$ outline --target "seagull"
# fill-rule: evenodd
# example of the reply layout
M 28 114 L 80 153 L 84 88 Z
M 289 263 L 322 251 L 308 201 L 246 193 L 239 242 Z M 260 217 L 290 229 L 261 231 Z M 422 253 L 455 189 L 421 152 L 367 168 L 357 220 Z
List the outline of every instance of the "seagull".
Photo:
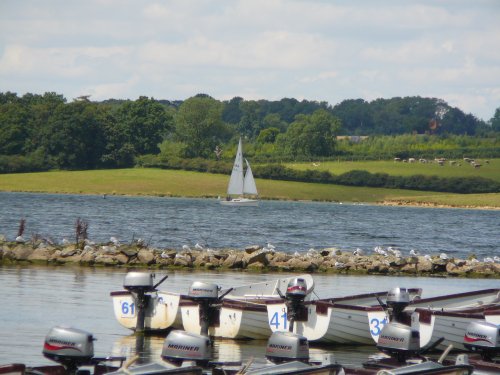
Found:
M 431 260 L 431 256 L 429 254 L 425 254 L 424 257 L 426 260 Z
M 267 245 L 267 249 L 268 248 L 272 250 L 276 249 L 275 248 L 275 246 L 270 243 L 267 243 L 266 247 Z
M 496 261 L 493 258 L 489 257 L 485 257 L 483 260 L 484 263 L 493 263 Z
M 293 257 L 299 257 L 300 255 L 301 254 L 297 251 L 295 251 L 293 255 L 295 256 Z
M 196 249 L 200 250 L 204 250 L 204 247 L 198 243 L 196 243 L 195 246 Z
M 357 248 L 357 249 L 353 251 L 353 255 L 357 255 L 359 256 L 364 255 L 364 251 L 360 248 Z
M 496 263 L 500 263 L 500 257 L 498 256 L 494 256 L 493 258 Z
M 62 243 L 64 245 L 68 245 L 69 243 L 69 241 L 65 238 L 63 238 Z
M 346 267 L 345 263 L 340 262 L 336 261 L 334 265 L 337 269 L 342 269 Z
M 410 255 L 413 256 L 418 256 L 419 254 L 419 252 L 413 249 L 410 250 Z
M 119 245 L 119 242 L 117 238 L 112 236 L 111 238 L 110 236 L 110 242 L 111 242 L 115 245 Z
M 312 257 L 314 256 L 318 256 L 319 255 L 318 251 L 313 248 L 310 248 L 307 252 L 307 256 Z
M 19 243 L 24 243 L 25 241 L 23 237 L 21 236 L 17 236 L 16 238 L 16 242 Z
M 378 246 L 376 248 L 375 246 L 374 252 L 375 252 L 381 255 L 386 256 L 387 256 L 387 252 L 386 251 L 381 248 L 383 247 Z
M 169 257 L 167 253 L 164 251 L 163 251 L 160 256 L 161 256 L 161 258 L 165 259 Z
M 439 258 L 443 260 L 447 260 L 448 259 L 448 255 L 445 253 L 441 253 L 439 257 Z
M 191 251 L 191 248 L 187 245 L 183 245 L 182 248 L 183 250 L 187 251 Z
M 85 245 L 83 250 L 86 252 L 89 252 L 93 250 L 93 248 L 89 245 Z

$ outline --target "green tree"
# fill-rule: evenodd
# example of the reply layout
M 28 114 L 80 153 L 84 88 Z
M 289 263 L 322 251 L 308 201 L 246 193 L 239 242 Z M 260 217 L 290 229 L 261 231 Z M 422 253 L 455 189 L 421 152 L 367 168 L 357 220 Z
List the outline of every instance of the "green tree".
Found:
M 227 137 L 229 133 L 222 120 L 222 115 L 223 107 L 222 103 L 210 97 L 192 97 L 183 102 L 174 118 L 176 129 L 176 137 L 186 145 L 185 153 L 187 157 L 211 157 L 216 146 L 224 141 Z
M 334 153 L 336 141 L 336 136 L 341 128 L 340 120 L 332 115 L 326 110 L 321 109 L 316 111 L 311 115 L 300 115 L 296 116 L 296 120 L 291 124 L 282 140 L 285 153 L 294 156 L 303 156 L 307 157 L 320 156 L 330 156 Z
M 494 131 L 499 132 L 500 132 L 500 107 L 498 108 L 497 108 L 494 115 L 490 121 L 491 126 Z

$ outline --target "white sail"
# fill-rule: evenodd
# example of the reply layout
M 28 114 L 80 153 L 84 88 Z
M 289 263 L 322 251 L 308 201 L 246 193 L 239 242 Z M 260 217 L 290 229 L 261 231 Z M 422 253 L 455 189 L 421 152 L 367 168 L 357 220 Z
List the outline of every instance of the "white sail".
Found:
M 247 168 L 244 179 L 243 189 L 243 193 L 246 194 L 254 195 L 258 195 L 257 189 L 253 175 L 249 162 L 245 159 L 246 164 Z
M 227 192 L 228 195 L 242 195 L 243 193 L 244 180 L 243 167 L 242 144 L 241 138 L 240 138 L 238 147 L 233 167 L 228 187 Z

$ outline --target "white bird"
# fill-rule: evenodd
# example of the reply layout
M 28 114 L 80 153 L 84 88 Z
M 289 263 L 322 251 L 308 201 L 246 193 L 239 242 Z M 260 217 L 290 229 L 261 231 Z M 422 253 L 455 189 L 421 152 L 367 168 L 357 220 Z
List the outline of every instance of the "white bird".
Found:
M 346 267 L 345 263 L 340 262 L 336 261 L 334 265 L 337 269 L 342 269 Z
M 17 236 L 16 238 L 16 242 L 19 243 L 24 243 L 25 241 L 23 237 L 21 236 Z
M 425 254 L 424 257 L 426 260 L 431 260 L 432 259 L 430 255 L 429 254 Z
M 419 252 L 413 249 L 410 250 L 410 255 L 413 256 L 418 256 L 419 254 Z
M 110 236 L 110 242 L 111 242 L 115 245 L 119 245 L 119 242 L 117 238 L 112 236 L 111 238 Z
M 485 257 L 483 260 L 484 263 L 493 263 L 496 261 L 493 258 L 489 257 Z
M 269 244 L 268 242 L 266 246 L 270 249 L 274 250 L 275 248 L 275 246 L 270 243 Z
M 386 251 L 381 248 L 383 247 L 378 246 L 376 248 L 375 246 L 374 252 L 375 252 L 381 255 L 386 256 L 388 255 Z
M 353 255 L 357 255 L 359 256 L 364 255 L 364 251 L 360 248 L 357 248 L 357 249 L 353 251 Z
M 445 253 L 441 253 L 439 257 L 441 258 L 439 259 L 446 260 L 448 259 L 448 255 Z
M 196 243 L 195 246 L 196 249 L 200 250 L 204 250 L 204 247 L 198 243 Z
M 296 257 L 299 257 L 300 255 L 301 254 L 297 251 L 295 251 L 293 255 Z
M 179 253 L 176 253 L 175 258 L 178 259 L 187 259 L 187 256 L 184 255 Z
M 65 238 L 62 239 L 62 244 L 64 245 L 68 245 L 69 243 L 69 241 Z
M 187 251 L 191 251 L 191 248 L 187 245 L 183 245 L 182 248 L 183 250 Z
M 89 252 L 93 250 L 93 248 L 89 245 L 85 245 L 83 250 L 86 252 Z
M 310 248 L 307 252 L 307 256 L 312 257 L 317 256 L 319 255 L 318 251 L 313 248 Z
M 500 263 L 500 257 L 498 256 L 494 256 L 493 258 L 495 262 Z
M 163 251 L 160 256 L 164 259 L 169 257 L 168 254 L 164 251 Z

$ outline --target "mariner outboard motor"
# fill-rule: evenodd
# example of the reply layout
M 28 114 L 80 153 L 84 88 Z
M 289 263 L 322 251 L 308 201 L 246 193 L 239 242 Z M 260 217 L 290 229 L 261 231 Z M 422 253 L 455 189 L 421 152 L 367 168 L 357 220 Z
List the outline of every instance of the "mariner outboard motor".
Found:
M 218 285 L 199 281 L 194 281 L 189 288 L 188 296 L 199 304 L 199 316 L 202 335 L 208 336 L 209 327 L 217 314 L 219 313 L 220 303 L 224 296 L 231 292 L 232 288 L 228 289 L 226 292 L 219 296 L 220 289 Z
M 194 361 L 199 366 L 206 367 L 212 356 L 212 349 L 210 340 L 207 336 L 190 333 L 180 330 L 174 330 L 169 333 L 164 342 L 161 355 L 162 359 L 174 365 L 179 366 L 185 361 Z
M 153 284 L 154 274 L 143 272 L 128 272 L 125 277 L 123 287 L 131 293 L 135 301 L 137 312 L 136 332 L 140 333 L 144 332 L 144 326 L 146 310 L 148 306 L 151 296 L 146 293 L 154 292 L 156 289 L 168 276 L 164 276 L 157 284 Z
M 390 321 L 402 322 L 402 313 L 405 308 L 410 304 L 410 296 L 408 290 L 404 288 L 397 287 L 390 290 L 387 294 L 386 305 L 388 308 L 388 312 Z
M 270 361 L 276 364 L 291 361 L 295 361 L 308 362 L 309 358 L 309 346 L 307 338 L 303 336 L 290 332 L 273 332 L 268 341 L 266 349 L 266 358 Z
M 464 335 L 463 344 L 469 351 L 479 353 L 484 360 L 491 361 L 496 356 L 500 354 L 500 326 L 484 321 L 473 321 L 468 326 Z
M 93 343 L 94 339 L 92 334 L 79 329 L 63 326 L 54 326 L 45 337 L 43 349 L 43 355 L 47 358 L 63 365 L 68 373 L 75 373 L 79 366 L 91 364 L 94 353 Z
M 299 315 L 304 302 L 305 298 L 307 294 L 307 284 L 303 278 L 293 278 L 288 284 L 284 297 L 279 289 L 277 291 L 281 298 L 285 299 L 288 313 L 288 319 L 290 322 L 289 327 L 289 331 L 293 333 L 294 324 L 296 320 Z
M 380 334 L 377 345 L 377 348 L 383 352 L 397 358 L 398 362 L 403 362 L 410 357 L 420 353 L 420 336 L 419 331 L 414 330 L 409 326 L 395 322 L 390 322 L 384 326 Z

